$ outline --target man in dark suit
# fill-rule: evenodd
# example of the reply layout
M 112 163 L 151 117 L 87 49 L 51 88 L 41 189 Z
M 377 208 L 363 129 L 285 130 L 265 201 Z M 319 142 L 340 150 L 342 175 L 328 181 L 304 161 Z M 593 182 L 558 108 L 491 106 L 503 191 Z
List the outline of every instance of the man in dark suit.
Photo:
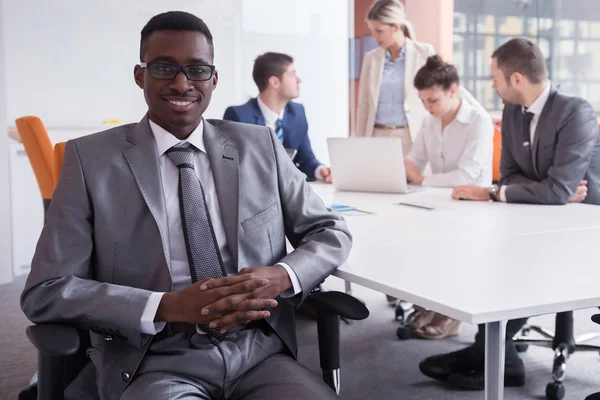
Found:
M 537 45 L 525 39 L 513 39 L 496 49 L 492 56 L 491 72 L 494 88 L 506 104 L 503 112 L 502 131 L 501 178 L 499 184 L 486 188 L 474 186 L 459 186 L 454 189 L 452 196 L 456 199 L 554 205 L 562 205 L 572 202 L 600 205 L 600 138 L 595 112 L 588 101 L 562 93 L 548 81 L 544 57 Z M 480 324 L 474 345 L 456 352 L 430 357 L 420 364 L 421 371 L 427 376 L 440 380 L 448 380 L 465 389 L 484 389 L 484 352 L 485 326 Z M 525 379 L 525 370 L 512 339 L 525 323 L 527 318 L 508 321 L 506 329 L 505 386 L 523 386 Z
M 308 125 L 303 105 L 291 101 L 299 96 L 299 85 L 301 80 L 296 74 L 296 70 L 291 56 L 282 53 L 268 52 L 257 57 L 254 64 L 253 73 L 253 78 L 259 90 L 259 95 L 242 105 L 227 107 L 223 119 L 233 121 L 266 126 L 274 130 L 285 148 L 296 152 L 293 160 L 298 168 L 311 180 L 316 179 L 331 183 L 330 169 L 319 162 L 313 153 L 308 133 Z
M 67 142 L 62 171 L 32 263 L 32 269 L 21 297 L 21 308 L 33 323 L 64 323 L 90 331 L 91 381 L 96 381 L 100 400 L 155 399 L 336 399 L 334 392 L 295 360 L 297 350 L 293 306 L 301 303 L 311 290 L 346 260 L 352 241 L 342 217 L 328 210 L 293 164 L 273 131 L 265 127 L 202 118 L 217 84 L 212 35 L 203 21 L 186 12 L 169 12 L 153 17 L 141 32 L 140 63 L 134 67 L 134 78 L 148 103 L 148 114 L 139 122 Z M 286 236 L 296 251 L 286 252 Z

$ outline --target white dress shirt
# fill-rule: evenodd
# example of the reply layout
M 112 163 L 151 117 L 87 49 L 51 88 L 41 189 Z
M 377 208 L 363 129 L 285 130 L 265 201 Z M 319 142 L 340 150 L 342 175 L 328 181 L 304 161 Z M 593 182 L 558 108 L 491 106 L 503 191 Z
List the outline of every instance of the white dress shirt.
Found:
M 213 176 L 203 138 L 203 120 L 186 140 L 181 141 L 161 127 L 153 122 L 149 121 L 156 143 L 158 161 L 167 215 L 168 227 L 168 236 L 171 260 L 172 291 L 178 291 L 191 284 L 191 277 L 181 220 L 179 196 L 179 171 L 173 162 L 168 159 L 165 152 L 172 147 L 189 143 L 196 147 L 194 167 L 203 188 L 207 206 L 225 271 L 232 271 L 232 256 L 227 242 Z M 142 315 L 140 327 L 141 332 L 147 334 L 155 334 L 164 328 L 165 322 L 154 322 L 159 303 L 164 293 L 157 292 L 151 294 Z M 286 293 L 281 297 L 290 297 L 300 292 L 301 288 L 299 281 L 294 271 L 284 263 L 279 263 L 288 272 L 294 288 Z
M 491 117 L 485 110 L 474 107 L 463 99 L 455 119 L 442 129 L 442 119 L 429 114 L 425 118 L 413 145 L 412 149 L 406 158 L 422 173 L 428 162 L 431 166 L 432 175 L 426 176 L 422 182 L 422 186 L 441 187 L 451 187 L 470 184 L 482 186 L 490 186 L 492 179 L 492 162 L 494 129 Z
M 550 93 L 551 85 L 549 81 L 547 81 L 546 86 L 542 92 L 535 101 L 531 104 L 529 108 L 522 107 L 523 113 L 528 112 L 534 114 L 531 121 L 530 126 L 530 147 L 532 148 L 534 141 L 535 133 L 540 116 L 547 101 Z M 500 201 L 506 202 L 505 192 L 506 190 L 506 185 L 504 185 L 500 188 L 499 197 Z
M 277 119 L 283 120 L 285 112 L 285 106 L 279 115 L 272 110 L 261 100 L 260 96 L 257 96 L 257 101 L 261 112 L 264 118 L 266 126 L 274 130 L 275 132 L 276 123 Z M 322 164 L 315 169 L 314 176 L 309 178 L 314 178 L 319 180 L 323 180 L 321 173 L 321 169 L 325 168 Z

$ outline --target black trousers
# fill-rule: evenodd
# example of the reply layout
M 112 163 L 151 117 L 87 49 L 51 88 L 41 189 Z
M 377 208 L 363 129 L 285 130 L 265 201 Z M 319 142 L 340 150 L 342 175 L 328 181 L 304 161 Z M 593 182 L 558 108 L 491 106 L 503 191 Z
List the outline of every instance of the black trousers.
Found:
M 506 325 L 506 334 L 505 357 L 506 364 L 516 364 L 521 362 L 521 360 L 512 339 L 521 329 L 525 324 L 529 318 L 521 318 L 519 319 L 509 320 Z M 485 324 L 479 324 L 478 328 L 478 332 L 475 337 L 475 343 L 472 347 L 474 357 L 484 357 L 485 349 Z

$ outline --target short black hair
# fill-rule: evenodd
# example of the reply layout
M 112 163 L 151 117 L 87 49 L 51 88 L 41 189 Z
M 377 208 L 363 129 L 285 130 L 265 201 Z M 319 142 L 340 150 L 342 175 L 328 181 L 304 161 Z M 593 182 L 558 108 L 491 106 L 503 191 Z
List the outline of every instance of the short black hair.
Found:
M 159 14 L 151 18 L 141 31 L 140 50 L 140 61 L 143 62 L 146 49 L 147 38 L 155 31 L 169 30 L 180 31 L 194 31 L 202 33 L 207 39 L 210 49 L 211 56 L 214 57 L 214 48 L 212 35 L 208 27 L 203 20 L 193 14 L 181 11 L 171 11 Z
M 268 81 L 271 76 L 275 76 L 280 79 L 281 79 L 288 66 L 294 62 L 293 58 L 287 54 L 272 52 L 267 52 L 257 57 L 254 62 L 253 73 L 252 72 L 253 79 L 258 88 L 259 92 L 263 92 L 268 86 Z
M 439 86 L 443 88 L 443 90 L 448 90 L 454 84 L 459 85 L 459 78 L 457 70 L 454 65 L 444 62 L 442 58 L 438 55 L 428 57 L 425 65 L 419 69 L 414 79 L 414 85 L 417 90 L 424 90 L 435 86 Z
M 507 81 L 509 80 L 511 75 L 516 72 L 520 73 L 526 77 L 531 83 L 539 83 L 547 79 L 547 72 L 545 59 L 539 47 L 531 41 L 524 38 L 514 38 L 503 44 L 494 51 L 491 58 L 496 58 L 498 68 L 502 70 Z

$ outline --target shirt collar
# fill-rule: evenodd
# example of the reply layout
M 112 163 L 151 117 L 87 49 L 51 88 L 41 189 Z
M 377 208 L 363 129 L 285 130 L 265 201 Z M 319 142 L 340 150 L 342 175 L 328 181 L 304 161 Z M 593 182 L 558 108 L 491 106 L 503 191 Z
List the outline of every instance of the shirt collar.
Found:
M 184 140 L 180 140 L 159 125 L 150 120 L 149 123 L 156 142 L 159 157 L 163 155 L 169 148 L 176 146 L 180 146 L 186 142 L 191 144 L 201 151 L 206 153 L 206 150 L 203 139 L 203 119 L 196 129 Z
M 257 96 L 258 105 L 265 120 L 266 126 L 275 125 L 278 118 L 283 120 L 285 111 L 285 106 L 279 115 L 272 110 L 261 100 L 260 96 Z
M 457 113 L 456 118 L 459 122 L 467 124 L 472 122 L 473 120 L 474 115 L 473 111 L 473 107 L 465 98 L 461 99 L 461 104 Z
M 405 44 L 402 48 L 398 58 L 395 62 L 399 61 L 403 61 L 405 57 L 406 50 L 406 46 Z M 391 54 L 389 50 L 387 49 L 386 48 L 385 55 L 385 59 L 386 61 L 390 61 L 391 58 Z
M 534 115 L 539 117 L 548 99 L 550 92 L 551 87 L 551 83 L 548 81 L 545 88 L 535 101 L 531 104 L 529 108 L 525 109 L 523 106 L 523 112 L 527 111 L 534 114 Z

